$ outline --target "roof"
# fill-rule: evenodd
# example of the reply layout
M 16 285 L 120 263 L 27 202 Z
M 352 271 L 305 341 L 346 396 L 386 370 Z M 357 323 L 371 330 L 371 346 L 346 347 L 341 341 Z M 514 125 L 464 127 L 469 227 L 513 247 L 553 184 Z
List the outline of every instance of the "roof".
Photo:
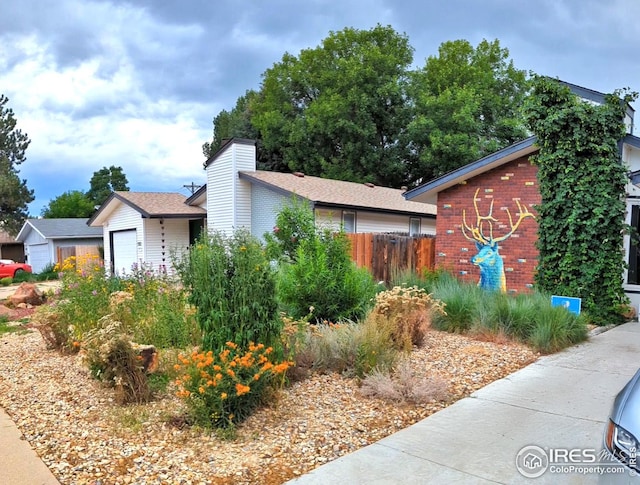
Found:
M 24 241 L 30 232 L 34 230 L 45 239 L 67 239 L 90 238 L 101 238 L 103 234 L 101 229 L 87 226 L 88 218 L 53 218 L 51 219 L 27 219 L 16 238 L 19 241 Z
M 88 224 L 92 225 L 98 221 L 96 225 L 100 225 L 103 219 L 115 208 L 114 203 L 122 203 L 127 205 L 140 213 L 143 218 L 202 218 L 206 217 L 206 211 L 200 207 L 187 205 L 185 195 L 178 193 L 154 192 L 141 192 L 117 191 L 112 193 L 93 216 L 88 220 Z
M 493 153 L 480 159 L 406 192 L 403 196 L 408 200 L 432 204 L 436 203 L 438 193 L 463 181 L 467 180 L 513 160 L 526 156 L 538 150 L 536 145 L 537 137 L 533 136 Z
M 332 207 L 339 207 L 382 212 L 396 212 L 419 215 L 423 217 L 436 217 L 436 206 L 423 204 L 405 200 L 403 196 L 403 190 L 365 184 L 328 179 L 305 175 L 300 173 L 287 173 L 264 171 L 241 171 L 238 176 L 255 184 L 261 185 L 284 195 L 297 195 L 306 199 L 317 205 Z
M 16 240 L 16 238 L 12 236 L 7 232 L 3 230 L 0 230 L 0 244 L 15 244 L 20 242 Z

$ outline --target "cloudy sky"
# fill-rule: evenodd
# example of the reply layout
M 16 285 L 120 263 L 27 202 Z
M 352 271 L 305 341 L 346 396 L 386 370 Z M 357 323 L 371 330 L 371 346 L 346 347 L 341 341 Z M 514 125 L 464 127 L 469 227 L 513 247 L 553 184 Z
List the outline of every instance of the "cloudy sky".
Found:
M 380 23 L 407 35 L 414 50 L 414 64 L 421 67 L 445 40 L 466 39 L 475 46 L 483 39 L 499 39 L 502 47 L 508 48 L 516 67 L 552 76 L 606 93 L 625 86 L 640 92 L 640 3 L 636 0 L 450 0 L 443 2 L 432 0 L 169 0 L 0 0 L 0 92 L 8 96 L 21 128 L 32 140 L 20 174 L 35 191 L 36 199 L 29 207 L 33 217 L 53 198 L 69 190 L 87 190 L 92 173 L 104 166 L 121 165 L 128 178 L 131 191 L 178 191 L 188 194 L 183 184 L 204 182 L 202 144 L 212 138 L 212 120 L 222 109 L 232 110 L 237 98 L 250 88 L 259 89 L 262 74 L 287 52 L 296 55 L 303 49 L 316 47 L 330 32 L 349 27 L 369 29 Z

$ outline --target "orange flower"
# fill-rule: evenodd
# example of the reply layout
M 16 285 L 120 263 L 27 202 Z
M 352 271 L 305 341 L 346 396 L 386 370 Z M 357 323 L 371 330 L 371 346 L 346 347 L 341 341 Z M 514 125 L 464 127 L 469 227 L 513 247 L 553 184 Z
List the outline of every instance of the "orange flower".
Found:
M 235 374 L 233 370 L 232 369 L 228 369 L 227 372 L 228 375 L 233 378 L 234 376 L 235 378 Z
M 255 374 L 253 378 L 253 380 L 258 381 L 260 377 L 260 374 Z
M 222 392 L 220 396 L 222 400 L 228 399 L 227 398 L 228 396 L 226 392 Z
M 235 387 L 237 396 L 239 396 L 243 395 L 247 393 L 251 390 L 249 386 L 244 385 L 240 383 L 236 383 L 236 385 Z
M 179 371 L 181 368 L 182 367 L 178 364 L 175 364 L 174 367 L 175 370 Z
M 204 394 L 205 390 L 203 386 L 200 386 L 199 388 L 199 392 L 200 394 Z

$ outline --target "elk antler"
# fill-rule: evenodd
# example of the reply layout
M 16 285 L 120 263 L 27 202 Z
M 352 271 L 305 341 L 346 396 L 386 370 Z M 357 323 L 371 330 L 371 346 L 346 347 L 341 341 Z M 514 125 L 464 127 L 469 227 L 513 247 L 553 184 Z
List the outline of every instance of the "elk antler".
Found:
M 476 214 L 476 227 L 470 227 L 466 221 L 466 211 L 463 209 L 463 221 L 462 232 L 465 238 L 470 241 L 476 241 L 485 244 L 500 242 L 505 240 L 513 234 L 518 228 L 521 222 L 527 217 L 535 217 L 526 206 L 516 199 L 516 203 L 518 207 L 519 215 L 518 219 L 515 224 L 508 208 L 506 210 L 511 228 L 510 232 L 497 238 L 493 238 L 493 222 L 499 222 L 492 214 L 494 201 L 492 198 L 488 215 L 481 216 L 478 209 L 477 198 L 480 188 L 478 188 L 474 195 L 474 206 Z M 483 225 L 484 221 L 488 221 L 489 225 L 489 237 L 485 236 L 483 232 Z M 467 234 L 466 230 L 470 233 L 471 237 Z
M 533 217 L 535 218 L 534 214 L 530 212 L 526 205 L 520 203 L 519 199 L 516 199 L 516 203 L 518 207 L 519 215 L 518 219 L 514 225 L 512 217 L 508 208 L 506 210 L 508 216 L 511 229 L 507 234 L 493 240 L 496 242 L 500 242 L 505 240 L 513 234 L 517 229 L 522 221 L 527 217 Z
M 473 228 L 468 225 L 466 221 L 466 211 L 463 209 L 463 222 L 462 231 L 465 238 L 470 241 L 476 241 L 483 244 L 487 244 L 493 241 L 493 226 L 490 222 L 499 222 L 492 216 L 493 204 L 493 199 L 490 205 L 489 214 L 485 216 L 480 216 L 477 203 L 477 196 L 481 188 L 478 188 L 474 195 L 474 206 L 476 214 L 476 227 Z M 483 233 L 482 225 L 484 221 L 489 221 L 490 234 L 488 239 Z M 470 232 L 472 237 L 469 237 L 465 231 L 465 229 Z

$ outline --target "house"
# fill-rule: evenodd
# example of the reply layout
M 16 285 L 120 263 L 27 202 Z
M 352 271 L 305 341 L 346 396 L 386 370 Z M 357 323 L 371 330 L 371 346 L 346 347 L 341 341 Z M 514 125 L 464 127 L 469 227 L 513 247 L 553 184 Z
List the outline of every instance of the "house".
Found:
M 18 241 L 6 231 L 0 230 L 0 259 L 9 259 L 18 262 L 25 262 L 24 244 L 22 242 Z
M 533 286 L 538 254 L 536 246 L 537 228 L 535 205 L 541 202 L 537 178 L 537 169 L 529 159 L 538 152 L 536 137 L 532 136 L 406 192 L 405 197 L 411 201 L 437 204 L 438 216 L 436 223 L 436 266 L 449 269 L 464 280 L 489 284 L 487 277 L 490 245 L 484 244 L 490 239 L 494 239 L 493 250 L 499 251 L 501 272 L 494 288 L 503 288 L 512 293 L 527 291 Z M 633 109 L 628 105 L 625 120 L 627 132 L 620 145 L 622 161 L 631 170 L 630 178 L 626 189 L 627 223 L 640 230 L 640 138 L 633 135 Z M 636 309 L 640 303 L 640 253 L 638 245 L 627 236 L 623 239 L 628 268 L 624 273 L 625 292 Z M 565 83 L 578 95 L 590 102 L 603 103 L 605 95 L 585 88 Z
M 88 218 L 55 218 L 53 219 L 27 219 L 16 238 L 20 242 L 24 243 L 25 259 L 32 267 L 34 273 L 39 273 L 48 266 L 63 260 L 68 256 L 75 255 L 77 251 L 86 251 L 96 253 L 103 244 L 102 232 L 99 228 L 87 227 Z
M 179 193 L 137 192 L 118 191 L 111 194 L 98 210 L 87 222 L 92 229 L 99 231 L 104 241 L 104 262 L 113 272 L 123 274 L 131 271 L 134 265 L 144 263 L 154 269 L 164 271 L 170 266 L 171 252 L 185 248 L 196 239 L 204 225 L 206 210 L 196 205 L 186 204 L 186 197 Z
M 206 184 L 188 198 L 178 194 L 115 192 L 101 207 L 88 223 L 95 227 L 103 226 L 105 245 L 105 260 L 110 260 L 116 269 L 124 266 L 113 254 L 126 254 L 125 263 L 133 261 L 167 265 L 168 248 L 188 245 L 198 233 L 203 224 L 211 231 L 215 230 L 229 233 L 238 228 L 245 228 L 258 238 L 273 230 L 278 212 L 294 197 L 307 201 L 314 212 L 318 224 L 334 228 L 344 227 L 347 232 L 387 232 L 411 234 L 435 234 L 435 206 L 404 200 L 403 190 L 313 177 L 300 173 L 281 173 L 256 170 L 256 145 L 254 140 L 235 138 L 227 141 L 205 164 Z
M 255 237 L 262 237 L 264 233 L 272 230 L 278 212 L 294 195 L 308 202 L 316 217 L 316 222 L 337 229 L 342 225 L 346 232 L 400 232 L 414 235 L 423 234 L 435 234 L 435 205 L 425 206 L 403 199 L 403 190 L 309 176 L 299 172 L 293 173 L 270 172 L 256 170 L 256 149 L 254 140 L 231 139 L 205 163 L 207 178 L 206 186 L 190 198 L 189 202 L 203 205 L 207 211 L 207 227 L 211 230 L 230 231 L 238 227 L 247 227 Z

